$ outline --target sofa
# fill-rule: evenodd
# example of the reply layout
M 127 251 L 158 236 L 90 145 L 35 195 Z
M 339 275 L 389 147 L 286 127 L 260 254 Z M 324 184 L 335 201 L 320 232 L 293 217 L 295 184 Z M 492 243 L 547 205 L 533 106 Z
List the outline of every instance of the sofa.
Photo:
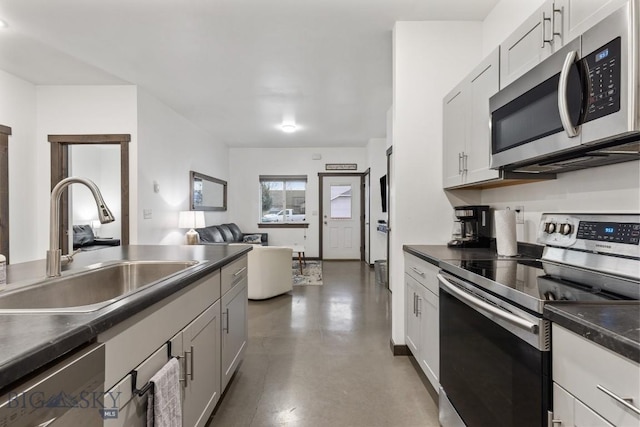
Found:
M 86 224 L 82 225 L 73 225 L 73 250 L 88 251 L 101 249 L 112 246 L 120 246 L 120 239 L 106 238 L 96 238 L 90 225 Z
M 237 224 L 233 223 L 227 223 L 229 224 L 215 225 L 200 228 L 196 228 L 195 231 L 199 233 L 200 243 L 205 244 L 219 244 L 240 243 L 259 244 L 263 246 L 268 246 L 268 233 L 243 233 Z

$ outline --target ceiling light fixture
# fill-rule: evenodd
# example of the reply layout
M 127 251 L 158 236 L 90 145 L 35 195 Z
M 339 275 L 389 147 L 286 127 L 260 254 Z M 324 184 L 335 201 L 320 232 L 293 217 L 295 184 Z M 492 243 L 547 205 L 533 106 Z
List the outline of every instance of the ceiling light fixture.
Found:
M 297 130 L 297 126 L 294 124 L 289 123 L 285 124 L 282 124 L 281 126 L 281 130 L 286 133 L 292 133 L 296 131 Z
M 3 29 L 8 27 L 8 24 L 4 21 L 0 19 L 0 29 Z

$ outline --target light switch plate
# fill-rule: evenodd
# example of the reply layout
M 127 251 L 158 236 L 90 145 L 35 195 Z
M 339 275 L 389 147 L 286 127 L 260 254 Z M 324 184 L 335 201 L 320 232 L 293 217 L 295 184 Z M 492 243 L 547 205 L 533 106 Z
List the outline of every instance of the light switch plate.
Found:
M 152 219 L 152 210 L 150 209 L 143 209 L 143 219 Z
M 515 206 L 514 211 L 515 209 L 516 215 L 516 224 L 524 224 L 524 206 Z

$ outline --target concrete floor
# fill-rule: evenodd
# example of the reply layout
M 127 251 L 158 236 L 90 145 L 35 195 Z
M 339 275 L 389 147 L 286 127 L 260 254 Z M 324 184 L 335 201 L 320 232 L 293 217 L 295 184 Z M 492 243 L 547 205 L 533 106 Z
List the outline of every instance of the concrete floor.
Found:
M 393 356 L 389 347 L 390 335 L 390 293 L 375 283 L 373 270 L 359 262 L 323 262 L 323 286 L 295 286 L 291 293 L 263 301 L 249 301 L 249 340 L 246 355 L 208 425 L 213 426 L 324 426 L 339 427 L 438 426 L 437 408 L 408 358 L 404 356 Z

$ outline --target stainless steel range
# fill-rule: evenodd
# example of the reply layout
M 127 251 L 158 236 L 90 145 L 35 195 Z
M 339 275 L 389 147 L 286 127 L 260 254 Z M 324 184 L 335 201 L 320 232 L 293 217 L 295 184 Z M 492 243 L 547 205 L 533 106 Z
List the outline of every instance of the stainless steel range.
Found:
M 542 214 L 537 242 L 545 246 L 540 260 L 523 257 L 443 262 L 440 274 L 440 423 L 444 426 L 544 426 L 548 424 L 547 416 L 552 404 L 550 369 L 550 324 L 542 316 L 544 305 L 555 301 L 598 302 L 605 303 L 614 300 L 640 300 L 640 214 Z

